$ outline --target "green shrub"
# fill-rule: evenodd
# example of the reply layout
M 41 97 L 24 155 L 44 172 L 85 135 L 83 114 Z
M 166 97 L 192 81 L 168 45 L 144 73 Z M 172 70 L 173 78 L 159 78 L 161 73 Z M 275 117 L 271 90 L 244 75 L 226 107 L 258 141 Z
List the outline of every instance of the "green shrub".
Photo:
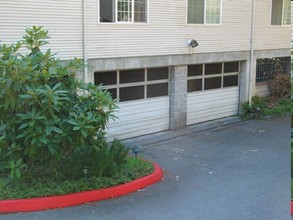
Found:
M 285 74 L 279 73 L 277 74 L 276 74 L 271 82 L 269 82 L 269 88 L 272 96 L 277 99 L 284 97 L 289 95 L 291 91 L 291 77 Z
M 242 104 L 242 116 L 243 118 L 256 117 L 263 108 L 264 110 L 267 106 L 267 100 L 268 99 L 257 96 L 253 96 L 252 99 L 251 104 L 248 103 L 250 102 L 246 102 Z
M 116 147 L 112 146 L 108 149 L 105 138 L 105 128 L 108 121 L 114 117 L 113 112 L 116 107 L 115 101 L 111 97 L 110 93 L 90 83 L 86 84 L 76 79 L 77 72 L 82 66 L 82 61 L 77 59 L 66 64 L 57 59 L 49 50 L 42 52 L 41 47 L 47 44 L 48 32 L 34 26 L 27 30 L 23 40 L 10 46 L 0 45 L 0 175 L 0 179 L 9 181 L 9 178 L 20 177 L 22 173 L 28 176 L 36 173 L 44 175 L 54 173 L 57 177 L 63 169 L 62 164 L 78 152 L 94 152 L 91 160 L 101 164 L 108 162 L 110 155 L 120 164 L 125 158 L 125 152 L 122 146 Z M 105 168 L 101 165 L 96 172 L 104 173 L 112 168 Z M 28 54 L 22 55 L 18 50 L 23 47 L 27 48 Z M 89 153 L 85 153 L 84 157 L 89 157 Z M 116 141 L 115 146 L 119 145 Z
M 252 96 L 252 101 L 250 105 L 248 101 L 242 104 L 242 112 L 241 116 L 245 119 L 250 118 L 254 118 L 273 117 L 277 117 L 286 116 L 290 114 L 291 110 L 292 102 L 290 98 L 286 98 L 279 101 L 275 103 L 274 102 L 272 107 L 272 101 L 276 102 L 274 97 L 268 98 L 270 97 L 262 97 L 254 96 L 253 98 Z

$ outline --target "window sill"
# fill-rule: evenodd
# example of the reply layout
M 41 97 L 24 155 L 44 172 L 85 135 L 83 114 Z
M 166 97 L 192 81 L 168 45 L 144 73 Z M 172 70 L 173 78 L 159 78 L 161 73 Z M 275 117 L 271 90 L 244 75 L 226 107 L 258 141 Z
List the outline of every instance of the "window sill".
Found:
M 191 26 L 206 27 L 218 27 L 223 25 L 221 24 L 191 24 L 187 23 L 186 26 Z

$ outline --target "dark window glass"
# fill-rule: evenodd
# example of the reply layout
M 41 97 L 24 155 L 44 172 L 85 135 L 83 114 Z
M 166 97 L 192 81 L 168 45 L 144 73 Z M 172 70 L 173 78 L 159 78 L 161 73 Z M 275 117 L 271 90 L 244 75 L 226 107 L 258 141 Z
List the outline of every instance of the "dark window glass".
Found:
M 113 72 L 95 72 L 94 75 L 94 81 L 95 85 L 103 84 L 104 85 L 113 85 L 117 84 L 117 75 L 116 71 L 111 71 Z
M 113 10 L 114 10 L 114 0 L 100 0 L 100 22 L 114 22 L 115 20 L 114 14 L 115 14 Z
M 202 90 L 202 79 L 195 79 L 193 80 L 188 80 L 188 83 L 187 88 L 188 92 L 197 91 L 198 91 Z
M 188 68 L 188 76 L 198 76 L 202 75 L 202 73 L 203 65 L 201 64 L 197 65 L 189 65 Z
M 117 97 L 117 89 L 116 88 L 114 89 L 109 89 L 107 90 L 111 95 L 113 99 L 116 99 Z
M 155 80 L 167 79 L 169 78 L 168 75 L 169 70 L 168 67 L 163 67 L 165 68 L 153 68 L 147 69 L 147 79 L 148 81 Z
M 229 63 L 224 63 L 224 73 L 233 72 L 238 72 L 239 63 L 237 62 L 227 62 Z
M 149 98 L 151 97 L 166 96 L 168 95 L 168 83 L 161 83 L 159 84 L 147 85 L 147 97 Z
M 120 83 L 128 83 L 139 82 L 143 82 L 144 80 L 144 69 L 136 69 L 134 70 L 130 70 L 120 71 Z
M 204 82 L 205 86 L 204 84 L 204 89 L 206 90 L 210 89 L 221 88 L 221 77 L 217 77 L 213 78 L 206 78 Z
M 136 86 L 132 87 L 120 88 L 120 101 L 126 101 L 139 99 L 143 99 L 144 97 L 144 86 Z
M 282 25 L 282 21 L 283 7 L 283 1 L 281 0 L 272 0 L 272 4 L 271 19 L 271 24 L 274 25 Z
M 206 64 L 205 67 L 205 73 L 206 75 L 213 74 L 218 74 L 222 73 L 222 63 L 215 63 L 213 64 Z
M 234 86 L 238 86 L 238 75 L 234 75 L 232 76 L 225 76 L 224 78 L 224 82 L 223 86 L 226 87 Z

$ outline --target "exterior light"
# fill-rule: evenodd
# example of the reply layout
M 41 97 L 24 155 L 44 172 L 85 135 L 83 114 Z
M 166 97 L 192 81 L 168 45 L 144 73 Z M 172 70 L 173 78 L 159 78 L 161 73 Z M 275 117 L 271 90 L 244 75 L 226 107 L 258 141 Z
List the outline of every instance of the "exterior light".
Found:
M 197 47 L 199 45 L 197 41 L 194 39 L 188 41 L 188 45 L 193 48 Z

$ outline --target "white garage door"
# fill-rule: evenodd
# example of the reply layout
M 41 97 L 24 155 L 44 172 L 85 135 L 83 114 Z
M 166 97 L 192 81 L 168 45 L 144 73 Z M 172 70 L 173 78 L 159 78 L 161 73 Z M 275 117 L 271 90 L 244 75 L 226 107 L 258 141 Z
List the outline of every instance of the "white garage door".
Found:
M 187 107 L 187 124 L 189 125 L 202 122 L 221 118 L 236 115 L 238 115 L 239 109 L 239 62 L 228 62 L 226 63 L 220 63 L 206 64 L 192 65 L 188 66 L 188 84 Z
M 164 67 L 160 68 L 154 68 L 116 71 L 106 72 L 95 72 L 95 84 L 102 84 L 111 92 L 113 97 L 119 100 L 118 105 L 119 109 L 114 113 L 118 117 L 116 120 L 109 123 L 107 131 L 107 138 L 110 140 L 114 138 L 123 139 L 157 132 L 169 129 L 169 67 Z
M 161 97 L 155 98 L 135 101 L 123 103 L 123 102 L 119 104 L 119 109 L 115 115 L 119 117 L 114 122 L 110 122 L 108 129 L 108 137 L 113 138 L 123 139 L 152 133 L 170 129 L 169 128 L 169 97 Z

